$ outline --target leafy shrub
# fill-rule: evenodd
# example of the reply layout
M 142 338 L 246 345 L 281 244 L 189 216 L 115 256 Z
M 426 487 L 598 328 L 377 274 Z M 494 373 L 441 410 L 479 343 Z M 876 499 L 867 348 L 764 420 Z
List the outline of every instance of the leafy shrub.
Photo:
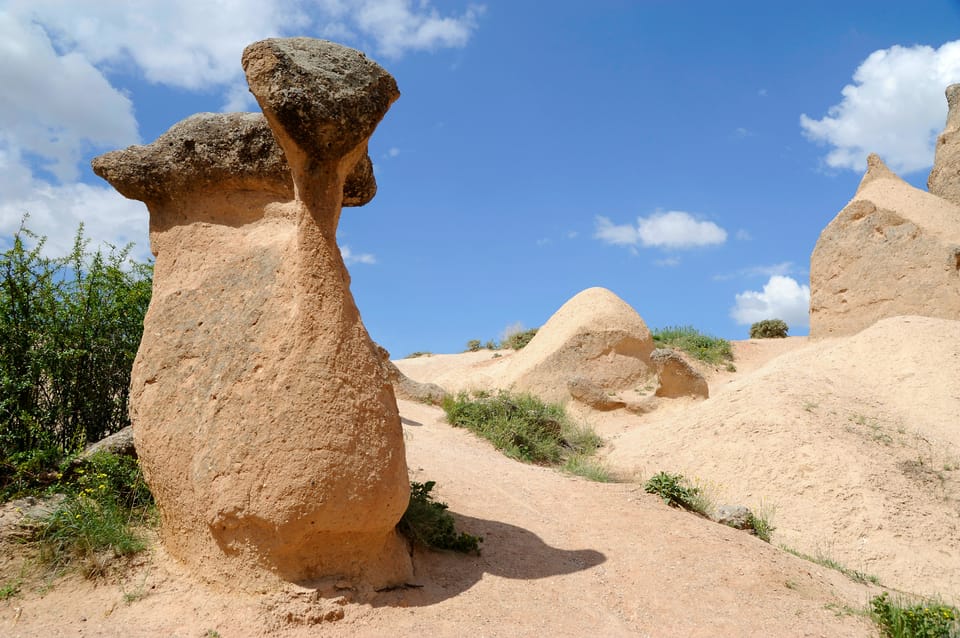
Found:
M 501 349 L 506 349 L 519 350 L 525 347 L 533 338 L 537 334 L 538 330 L 537 327 L 529 330 L 514 333 L 509 335 L 504 338 L 500 345 Z
M 409 359 L 412 358 L 417 358 L 426 356 L 428 357 L 432 355 L 432 352 L 426 351 L 416 351 L 410 354 L 405 357 Z
M 573 454 L 593 453 L 600 445 L 602 440 L 588 428 L 575 426 L 567 416 L 562 406 L 555 404 L 546 404 L 535 397 L 525 394 L 513 395 L 503 390 L 493 396 L 480 392 L 472 397 L 466 393 L 446 397 L 442 405 L 449 423 L 455 426 L 465 427 L 491 442 L 508 456 L 524 461 L 545 464 L 557 464 Z
M 653 330 L 652 335 L 655 342 L 659 347 L 669 347 L 681 350 L 697 359 L 713 365 L 718 365 L 733 360 L 733 352 L 730 342 L 724 339 L 710 336 L 702 333 L 691 326 L 678 326 Z
M 90 252 L 80 226 L 71 253 L 61 258 L 47 258 L 41 253 L 46 239 L 36 236 L 22 224 L 14 236 L 12 248 L 0 254 L 0 461 L 0 489 L 7 492 L 9 483 L 25 481 L 39 469 L 30 463 L 41 458 L 53 468 L 55 461 L 129 425 L 127 406 L 130 372 L 142 333 L 142 321 L 151 296 L 152 266 L 129 260 L 129 249 Z
M 476 352 L 480 350 L 481 346 L 481 341 L 477 339 L 467 341 L 467 351 Z
M 462 532 L 457 532 L 452 515 L 447 511 L 448 506 L 444 503 L 434 500 L 430 493 L 436 484 L 433 480 L 425 483 L 411 482 L 410 500 L 407 509 L 397 527 L 399 531 L 412 541 L 433 549 L 450 550 L 465 553 L 480 553 L 479 544 L 484 539 Z
M 754 339 L 765 338 L 784 338 L 788 336 L 788 327 L 786 323 L 779 319 L 774 319 L 770 320 L 762 320 L 751 325 L 750 332 L 750 338 Z
M 960 635 L 960 625 L 957 608 L 933 602 L 903 606 L 902 602 L 891 602 L 886 591 L 870 600 L 871 615 L 880 627 L 884 635 L 890 638 L 954 638 Z
M 662 471 L 649 478 L 644 485 L 645 492 L 659 495 L 668 505 L 705 515 L 707 514 L 700 488 L 690 484 L 682 474 L 670 474 Z

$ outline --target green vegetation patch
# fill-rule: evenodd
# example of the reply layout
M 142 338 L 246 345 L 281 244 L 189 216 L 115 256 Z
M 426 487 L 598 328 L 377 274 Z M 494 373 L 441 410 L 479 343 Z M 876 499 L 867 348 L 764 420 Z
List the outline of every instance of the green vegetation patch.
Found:
M 700 514 L 709 517 L 709 507 L 708 502 L 704 497 L 700 488 L 691 484 L 682 474 L 672 474 L 660 471 L 645 482 L 644 487 L 645 492 L 660 496 L 666 504 Z
M 436 484 L 433 480 L 425 483 L 411 482 L 410 502 L 398 526 L 398 530 L 413 542 L 434 549 L 480 554 L 479 544 L 484 539 L 480 537 L 457 531 L 453 517 L 447 510 L 447 504 L 436 501 L 430 493 Z
M 783 320 L 777 319 L 770 319 L 757 322 L 751 325 L 749 334 L 751 339 L 768 338 L 786 338 L 788 335 L 788 326 Z
M 142 322 L 151 296 L 152 265 L 129 260 L 130 247 L 120 250 L 90 251 L 81 225 L 70 253 L 57 259 L 43 255 L 44 240 L 21 224 L 10 248 L 0 254 L 0 450 L 0 498 L 8 499 L 49 486 L 59 463 L 69 455 L 129 424 L 127 404 L 131 368 L 142 334 Z
M 40 561 L 56 572 L 76 566 L 88 577 L 100 576 L 113 559 L 137 553 L 145 548 L 146 544 L 139 530 L 156 519 L 153 499 L 145 483 L 137 461 L 133 458 L 100 451 L 80 464 L 66 467 L 61 481 L 50 490 L 65 494 L 66 498 L 49 516 L 34 523 L 31 540 L 38 546 Z
M 880 627 L 883 635 L 889 638 L 955 638 L 960 635 L 960 619 L 958 608 L 933 601 L 911 604 L 900 601 L 891 601 L 886 591 L 870 600 L 871 616 Z
M 713 365 L 725 364 L 733 361 L 734 356 L 730 342 L 724 339 L 703 334 L 691 326 L 677 326 L 654 330 L 652 334 L 656 347 L 668 347 L 680 350 L 697 359 Z
M 785 545 L 780 545 L 781 549 L 797 557 L 837 571 L 853 581 L 863 584 L 871 583 L 876 585 L 880 585 L 879 579 L 875 576 L 859 571 L 851 569 L 832 559 L 821 554 L 815 556 L 811 556 L 789 547 Z
M 446 414 L 448 422 L 455 426 L 464 427 L 490 441 L 509 457 L 528 462 L 549 465 L 563 464 L 573 456 L 593 454 L 602 444 L 602 439 L 589 428 L 575 425 L 569 418 L 561 404 L 547 404 L 529 394 L 513 394 L 501 390 L 496 395 L 463 393 L 445 398 L 442 406 Z

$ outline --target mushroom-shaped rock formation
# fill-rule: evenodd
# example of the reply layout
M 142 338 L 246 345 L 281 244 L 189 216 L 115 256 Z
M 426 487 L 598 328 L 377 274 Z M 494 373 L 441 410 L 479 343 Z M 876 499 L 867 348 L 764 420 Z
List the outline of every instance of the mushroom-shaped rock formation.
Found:
M 917 315 L 960 320 L 960 207 L 944 199 L 912 187 L 892 172 L 877 155 L 868 157 L 868 168 L 855 196 L 821 233 L 811 257 L 810 335 L 816 337 L 854 334 L 883 318 L 902 315 Z
M 937 142 L 934 165 L 928 177 L 928 188 L 929 192 L 950 201 L 955 204 L 960 205 L 960 84 L 952 84 L 945 90 L 948 106 L 948 114 L 945 127 L 939 136 Z
M 334 237 L 342 204 L 364 204 L 376 191 L 365 145 L 399 91 L 390 75 L 359 52 L 332 43 L 299 38 L 255 43 L 243 53 L 250 87 L 267 114 L 199 114 L 180 123 L 152 144 L 107 154 L 94 161 L 95 170 L 125 195 L 145 202 L 150 212 L 151 242 L 156 258 L 153 295 L 132 376 L 130 401 L 136 448 L 162 517 L 162 538 L 169 552 L 203 575 L 242 587 L 261 587 L 278 579 L 301 583 L 335 579 L 361 586 L 380 587 L 404 582 L 412 576 L 409 553 L 394 528 L 407 506 L 409 489 L 401 426 L 395 397 L 349 291 L 349 278 Z
M 563 401 L 571 396 L 568 383 L 576 378 L 576 388 L 589 384 L 605 392 L 615 392 L 634 388 L 651 378 L 654 373 L 649 357 L 654 348 L 652 336 L 643 320 L 633 308 L 609 290 L 596 287 L 582 291 L 564 304 L 538 331 L 528 345 L 511 357 L 499 385 L 536 395 L 547 401 Z

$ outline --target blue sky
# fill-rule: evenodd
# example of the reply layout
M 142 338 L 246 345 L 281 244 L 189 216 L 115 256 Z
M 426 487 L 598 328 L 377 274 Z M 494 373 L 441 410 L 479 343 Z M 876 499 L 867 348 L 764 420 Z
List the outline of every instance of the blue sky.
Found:
M 819 233 L 853 195 L 869 152 L 876 151 L 909 182 L 924 188 L 936 137 L 946 117 L 943 89 L 960 78 L 960 3 L 932 0 L 913 2 L 689 2 L 606 0 L 590 2 L 371 0 L 98 1 L 8 0 L 0 4 L 0 247 L 7 245 L 26 211 L 31 229 L 49 236 L 50 252 L 65 251 L 80 220 L 96 242 L 135 243 L 137 256 L 148 257 L 147 212 L 141 203 L 125 200 L 90 172 L 89 159 L 105 150 L 151 141 L 180 119 L 199 111 L 256 110 L 243 82 L 239 59 L 246 43 L 282 34 L 324 37 L 363 49 L 396 76 L 402 95 L 370 141 L 380 190 L 371 205 L 344 210 L 338 239 L 351 270 L 353 293 L 372 337 L 399 357 L 416 350 L 459 352 L 469 339 L 499 339 L 508 328 L 539 326 L 570 297 L 589 286 L 606 286 L 632 305 L 652 328 L 685 323 L 726 338 L 745 338 L 750 323 L 768 316 L 786 319 L 793 334 L 805 334 L 809 258 Z

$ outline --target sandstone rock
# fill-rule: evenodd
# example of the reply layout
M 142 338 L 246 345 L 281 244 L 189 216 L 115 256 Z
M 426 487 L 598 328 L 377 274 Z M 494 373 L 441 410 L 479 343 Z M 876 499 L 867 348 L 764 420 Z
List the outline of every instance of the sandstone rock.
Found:
M 391 361 L 389 352 L 378 344 L 376 346 L 379 352 L 385 374 L 388 380 L 393 386 L 395 394 L 399 398 L 437 405 L 441 403 L 448 393 L 444 388 L 434 383 L 427 383 L 416 381 L 408 377 Z
M 546 401 L 563 401 L 570 397 L 567 381 L 577 376 L 586 378 L 603 392 L 616 392 L 640 386 L 654 375 L 649 358 L 654 346 L 651 334 L 640 316 L 631 307 L 609 290 L 596 287 L 582 291 L 564 304 L 540 329 L 528 345 L 510 357 L 500 380 L 502 386 L 533 394 Z
M 725 505 L 718 508 L 716 520 L 718 523 L 742 530 L 752 529 L 753 512 L 745 506 L 735 505 Z
M 95 454 L 102 451 L 106 451 L 115 454 L 136 457 L 137 453 L 135 447 L 132 426 L 127 426 L 119 431 L 100 440 L 86 447 L 74 460 L 75 463 L 79 463 L 88 459 Z
M 821 233 L 811 257 L 810 335 L 816 337 L 854 334 L 883 318 L 910 314 L 949 319 L 960 319 L 960 207 L 909 185 L 887 168 L 877 155 L 868 157 L 868 168 L 855 196 Z
M 960 205 L 960 84 L 954 84 L 947 87 L 945 92 L 948 104 L 948 115 L 945 127 L 939 136 L 937 142 L 934 165 L 928 177 L 928 188 L 929 192 L 950 201 L 955 204 Z
M 665 348 L 660 348 L 653 351 L 650 356 L 651 361 L 657 369 L 659 384 L 655 392 L 655 396 L 670 398 L 674 398 L 686 396 L 705 398 L 709 396 L 708 384 L 702 374 L 691 366 L 677 351 Z
M 567 382 L 567 389 L 572 398 L 597 410 L 606 411 L 617 409 L 625 406 L 626 402 L 608 394 L 604 391 L 595 383 L 584 377 L 574 377 Z
M 394 528 L 406 508 L 409 490 L 401 426 L 395 398 L 348 288 L 349 278 L 334 237 L 342 204 L 365 202 L 375 191 L 366 151 L 367 139 L 398 94 L 393 78 L 361 53 L 329 42 L 297 38 L 259 42 L 245 49 L 243 63 L 252 90 L 267 114 L 200 115 L 182 122 L 151 145 L 108 154 L 94 161 L 95 170 L 125 195 L 144 200 L 150 212 L 152 249 L 156 257 L 153 295 L 132 376 L 130 402 L 136 448 L 162 517 L 161 533 L 167 550 L 202 575 L 240 587 L 261 587 L 277 578 L 299 583 L 334 577 L 361 586 L 381 587 L 404 582 L 412 575 L 409 554 Z

